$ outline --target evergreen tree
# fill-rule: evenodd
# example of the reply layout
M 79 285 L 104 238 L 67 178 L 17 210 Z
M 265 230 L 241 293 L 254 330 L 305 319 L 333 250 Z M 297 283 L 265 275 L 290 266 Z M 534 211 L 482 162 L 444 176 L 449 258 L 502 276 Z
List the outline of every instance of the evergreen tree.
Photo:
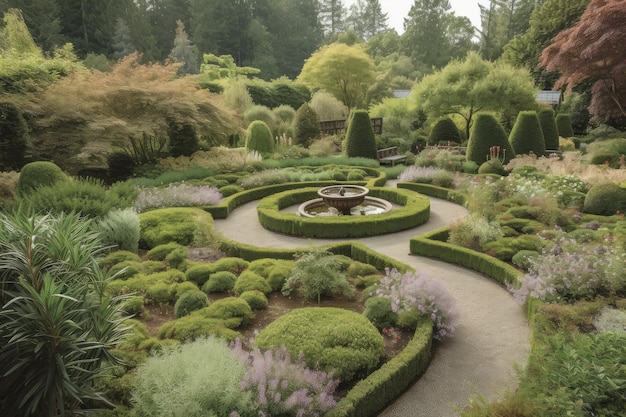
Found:
M 17 9 L 21 11 L 26 25 L 36 44 L 45 51 L 50 51 L 56 46 L 61 46 L 66 42 L 60 31 L 60 10 L 56 1 L 44 0 L 0 0 L 0 14 L 6 13 L 9 9 Z
M 355 4 L 351 5 L 349 17 L 347 19 L 347 26 L 351 29 L 355 31 L 360 38 L 367 40 L 379 33 L 385 32 L 388 28 L 388 17 L 387 13 L 383 13 L 379 0 L 358 0 Z
M 546 150 L 559 150 L 559 136 L 554 113 L 552 109 L 547 108 L 539 111 L 538 116 L 544 138 Z
M 136 51 L 136 48 L 134 46 L 129 27 L 124 20 L 118 19 L 114 36 L 113 37 L 113 59 L 118 60 Z
M 361 157 L 373 159 L 377 159 L 377 148 L 372 123 L 367 110 L 354 110 L 349 118 L 349 122 L 346 134 L 346 144 L 345 149 L 348 157 Z
M 296 113 L 295 126 L 295 135 L 294 140 L 295 144 L 308 148 L 314 140 L 320 136 L 320 120 L 318 115 L 312 107 L 307 103 L 305 103 L 299 107 Z
M 320 19 L 323 26 L 325 35 L 328 36 L 344 31 L 346 27 L 346 18 L 347 10 L 342 1 L 343 0 L 320 0 Z
M 180 20 L 177 23 L 176 35 L 174 41 L 174 47 L 170 53 L 170 57 L 177 62 L 184 63 L 178 71 L 178 75 L 191 74 L 198 74 L 200 66 L 198 62 L 199 52 L 197 47 L 191 43 L 185 30 L 184 25 Z
M 532 153 L 537 156 L 544 156 L 546 148 L 545 142 L 538 117 L 536 111 L 523 111 L 519 113 L 514 126 L 509 136 L 509 141 L 516 155 L 523 155 Z
M 509 142 L 505 130 L 492 113 L 486 112 L 480 112 L 476 114 L 474 123 L 471 130 L 466 153 L 466 160 L 475 162 L 479 167 L 491 158 L 499 159 L 505 164 L 509 162 L 515 155 L 514 151 Z

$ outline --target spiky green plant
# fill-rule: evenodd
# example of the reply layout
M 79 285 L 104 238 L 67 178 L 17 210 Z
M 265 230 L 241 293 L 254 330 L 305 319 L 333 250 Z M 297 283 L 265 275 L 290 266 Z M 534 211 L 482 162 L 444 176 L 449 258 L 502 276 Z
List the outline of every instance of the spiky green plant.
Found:
M 119 363 L 111 351 L 124 336 L 125 328 L 122 324 L 121 298 L 111 298 L 105 290 L 110 277 L 98 267 L 98 257 L 104 249 L 97 234 L 90 231 L 90 224 L 75 214 L 38 216 L 20 206 L 12 213 L 0 215 L 0 302 L 3 307 L 0 313 L 0 415 L 41 416 L 73 415 L 77 412 L 96 409 L 108 403 L 93 382 L 110 367 Z

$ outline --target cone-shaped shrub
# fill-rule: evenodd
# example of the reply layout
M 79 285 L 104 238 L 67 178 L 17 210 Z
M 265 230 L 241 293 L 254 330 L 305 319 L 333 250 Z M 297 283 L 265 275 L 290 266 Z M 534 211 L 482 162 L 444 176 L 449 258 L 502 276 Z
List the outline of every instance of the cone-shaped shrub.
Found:
M 274 140 L 271 131 L 265 122 L 258 120 L 251 123 L 248 127 L 246 135 L 246 149 L 249 151 L 256 151 L 263 155 L 272 154 L 274 151 Z
M 308 103 L 304 103 L 296 112 L 295 127 L 295 131 L 294 144 L 302 146 L 309 147 L 314 140 L 320 136 L 320 121 L 318 115 Z
M 21 171 L 17 186 L 18 194 L 22 196 L 27 195 L 38 187 L 46 186 L 50 186 L 59 181 L 67 181 L 68 178 L 64 172 L 54 163 L 46 161 L 36 161 L 25 165 Z
M 556 124 L 559 137 L 569 138 L 574 136 L 574 133 L 570 114 L 564 113 L 560 113 L 556 115 Z
M 349 123 L 346 134 L 346 153 L 348 157 L 360 157 L 376 159 L 377 155 L 377 151 L 374 133 L 371 120 L 367 110 L 354 110 L 349 119 Z
M 460 144 L 462 140 L 461 139 L 461 135 L 456 125 L 451 119 L 446 117 L 438 121 L 430 132 L 429 141 L 432 144 L 439 144 L 444 143 L 449 141 L 453 143 Z
M 467 150 L 466 159 L 474 162 L 479 166 L 486 162 L 495 151 L 495 157 L 501 160 L 504 159 L 504 164 L 508 163 L 515 155 L 514 151 L 509 142 L 505 130 L 492 113 L 482 112 L 476 114 L 470 133 Z M 496 150 L 492 150 L 495 146 Z M 499 153 L 497 148 L 499 146 Z
M 543 156 L 546 150 L 544 138 L 539 119 L 535 111 L 521 111 L 518 115 L 515 123 L 509 137 L 509 141 L 516 155 L 530 154 L 531 152 L 537 156 Z
M 555 119 L 554 112 L 551 108 L 547 108 L 539 111 L 538 116 L 544 138 L 545 146 L 545 150 L 559 150 L 559 136 Z

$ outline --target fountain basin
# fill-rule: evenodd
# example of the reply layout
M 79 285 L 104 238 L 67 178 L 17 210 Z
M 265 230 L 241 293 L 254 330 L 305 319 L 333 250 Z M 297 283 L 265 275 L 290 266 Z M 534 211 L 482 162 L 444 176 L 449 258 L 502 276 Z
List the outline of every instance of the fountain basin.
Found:
M 323 198 L 310 200 L 305 202 L 298 207 L 298 212 L 301 217 L 314 217 L 337 216 L 340 214 L 346 214 L 337 208 L 329 205 Z M 393 206 L 389 201 L 374 197 L 364 196 L 362 200 L 358 205 L 350 207 L 350 211 L 348 214 L 355 216 L 360 215 L 369 215 L 385 213 L 392 210 Z
M 351 215 L 351 208 L 361 205 L 369 191 L 369 189 L 363 186 L 355 185 L 331 185 L 319 189 L 317 193 L 326 205 L 336 209 L 344 215 Z

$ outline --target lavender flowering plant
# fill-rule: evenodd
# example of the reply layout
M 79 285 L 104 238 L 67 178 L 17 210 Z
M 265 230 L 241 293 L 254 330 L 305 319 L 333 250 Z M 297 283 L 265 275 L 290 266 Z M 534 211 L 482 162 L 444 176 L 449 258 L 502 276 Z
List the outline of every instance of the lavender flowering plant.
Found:
M 180 184 L 171 184 L 163 188 L 150 187 L 142 189 L 135 201 L 134 206 L 140 213 L 153 208 L 168 207 L 182 207 L 212 205 L 220 202 L 222 196 L 216 187 L 210 186 L 198 186 L 182 183 Z
M 411 272 L 401 273 L 395 269 L 386 269 L 385 276 L 376 287 L 375 296 L 391 299 L 391 308 L 396 313 L 416 310 L 434 322 L 435 326 L 434 339 L 441 340 L 453 336 L 459 315 L 456 305 L 456 301 L 442 284 L 419 273 Z

